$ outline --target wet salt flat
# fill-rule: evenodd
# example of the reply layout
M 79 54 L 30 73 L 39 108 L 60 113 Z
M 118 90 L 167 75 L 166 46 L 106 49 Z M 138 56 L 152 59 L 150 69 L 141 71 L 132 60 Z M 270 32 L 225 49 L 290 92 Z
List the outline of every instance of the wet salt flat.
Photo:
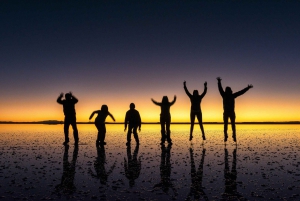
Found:
M 126 134 L 122 125 L 107 125 L 106 146 L 102 148 L 96 148 L 95 141 L 97 133 L 94 125 L 78 125 L 80 141 L 78 148 L 74 146 L 72 135 L 70 145 L 65 147 L 62 145 L 63 139 L 63 125 L 0 125 L 0 200 L 49 200 L 89 200 L 93 199 L 102 200 L 242 200 L 300 200 L 300 125 L 237 125 L 237 147 L 230 138 L 225 147 L 223 140 L 223 125 L 204 125 L 207 140 L 203 145 L 199 127 L 195 127 L 193 142 L 188 141 L 189 135 L 189 125 L 171 125 L 173 145 L 159 146 L 160 134 L 160 125 L 142 125 L 142 131 L 139 135 L 140 139 L 140 146 L 136 146 L 133 138 L 130 149 L 126 147 Z

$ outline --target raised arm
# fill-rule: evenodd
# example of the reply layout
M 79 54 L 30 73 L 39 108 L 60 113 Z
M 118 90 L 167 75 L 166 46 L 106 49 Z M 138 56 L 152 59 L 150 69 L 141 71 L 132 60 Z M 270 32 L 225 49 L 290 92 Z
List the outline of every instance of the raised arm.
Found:
M 233 94 L 235 98 L 241 95 L 242 95 L 246 92 L 251 88 L 253 88 L 253 85 L 248 85 L 247 87 L 242 90 L 237 92 Z
M 62 92 L 57 99 L 57 103 L 62 104 L 63 104 L 63 101 L 61 100 L 64 94 Z
M 183 85 L 184 83 L 184 89 L 187 95 L 190 97 L 192 96 L 188 90 L 186 86 L 186 81 L 184 81 Z
M 174 104 L 176 101 L 176 95 L 174 95 L 174 99 L 173 100 L 170 104 L 170 106 Z
M 218 83 L 218 88 L 221 95 L 223 97 L 225 93 L 222 86 L 221 81 L 222 79 L 219 77 L 217 77 Z
M 154 99 L 151 99 L 154 104 L 160 106 L 161 106 L 161 103 L 156 102 Z
M 79 101 L 78 100 L 72 93 L 73 92 L 69 92 L 70 96 L 71 94 L 72 100 L 73 100 L 75 104 Z
M 202 94 L 201 93 L 201 98 L 202 98 L 206 95 L 207 91 L 207 82 L 205 82 L 204 85 L 204 90 Z
M 108 114 L 113 120 L 114 122 L 115 120 L 115 119 L 112 114 L 108 112 Z

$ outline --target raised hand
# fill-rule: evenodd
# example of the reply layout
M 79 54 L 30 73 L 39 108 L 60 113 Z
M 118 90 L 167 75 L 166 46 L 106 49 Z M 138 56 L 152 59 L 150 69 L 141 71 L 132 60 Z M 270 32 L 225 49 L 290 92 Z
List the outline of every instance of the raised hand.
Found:
M 251 83 L 249 86 L 248 84 L 248 87 L 249 89 L 254 87 L 253 86 Z
M 185 80 L 183 84 L 186 85 L 186 81 Z
M 207 82 L 206 83 L 205 81 L 204 86 L 207 87 Z
M 64 94 L 65 93 L 60 93 L 60 96 L 58 96 L 62 98 Z
M 222 81 L 221 77 L 217 77 L 217 79 L 220 83 L 221 79 Z

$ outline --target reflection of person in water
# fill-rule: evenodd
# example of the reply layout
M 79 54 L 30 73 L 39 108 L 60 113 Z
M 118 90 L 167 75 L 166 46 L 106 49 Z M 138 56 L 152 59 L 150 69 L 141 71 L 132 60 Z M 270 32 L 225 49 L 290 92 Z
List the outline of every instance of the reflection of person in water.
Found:
M 197 172 L 193 155 L 193 150 L 194 149 L 190 148 L 191 167 L 191 177 L 192 183 L 189 195 L 188 194 L 187 200 L 199 200 L 202 196 L 204 200 L 209 200 L 203 189 L 202 183 L 203 175 L 203 170 L 205 154 L 206 150 L 203 148 L 202 152 L 202 156 L 201 161 L 199 165 Z M 194 196 L 194 198 L 191 197 Z
M 137 143 L 133 154 L 132 156 L 131 153 L 131 146 L 127 146 L 127 161 L 125 157 L 124 160 L 124 165 L 125 175 L 129 181 L 130 188 L 131 187 L 133 187 L 136 179 L 139 177 L 141 169 L 141 161 L 140 157 L 138 158 L 139 145 Z
M 78 144 L 79 139 L 78 136 L 78 132 L 76 122 L 76 118 L 75 105 L 78 101 L 79 100 L 75 97 L 73 95 L 71 92 L 65 94 L 65 100 L 62 100 L 62 98 L 64 94 L 62 92 L 60 95 L 57 99 L 57 103 L 62 104 L 63 106 L 63 111 L 65 116 L 64 123 L 64 128 L 65 140 L 63 144 L 66 145 L 68 144 L 69 140 L 69 126 L 71 125 L 73 129 L 73 132 L 75 144 Z
M 125 128 L 124 130 L 125 132 L 127 128 L 127 124 L 129 124 L 129 126 L 127 134 L 127 141 L 126 145 L 130 145 L 131 139 L 131 133 L 133 133 L 135 139 L 137 144 L 139 144 L 139 138 L 137 132 L 138 127 L 140 132 L 141 130 L 141 118 L 139 113 L 136 109 L 135 111 L 135 105 L 136 104 L 132 103 L 130 105 L 130 111 L 129 109 L 126 113 L 125 120 L 124 125 L 125 123 Z
M 105 120 L 108 115 L 115 121 L 115 120 L 112 114 L 110 114 L 108 110 L 108 106 L 106 105 L 102 105 L 101 110 L 94 111 L 90 116 L 89 119 L 90 121 L 93 118 L 94 114 L 98 114 L 98 115 L 95 120 L 95 126 L 97 127 L 98 133 L 97 139 L 96 142 L 97 147 L 100 143 L 100 145 L 104 145 L 107 143 L 103 140 L 105 140 L 106 131 Z
M 160 121 L 161 127 L 161 133 L 162 137 L 161 140 L 161 144 L 163 144 L 167 138 L 168 143 L 172 144 L 172 141 L 170 137 L 170 125 L 171 121 L 170 108 L 176 101 L 176 96 L 174 96 L 174 100 L 171 102 L 170 103 L 167 96 L 163 96 L 162 101 L 161 103 L 154 101 L 156 100 L 151 99 L 153 103 L 161 107 Z
M 170 161 L 171 153 L 170 154 L 171 148 L 171 144 L 168 144 L 168 147 L 165 147 L 164 143 L 162 146 L 161 144 L 161 156 L 160 173 L 161 179 L 160 183 L 156 184 L 154 187 L 154 189 L 159 188 L 161 188 L 164 193 L 169 194 L 169 189 L 170 187 L 173 191 L 175 196 L 177 196 L 177 192 L 175 188 L 173 183 L 171 181 L 171 169 L 172 169 Z
M 92 177 L 95 178 L 100 179 L 100 183 L 105 185 L 107 182 L 109 174 L 111 174 L 112 173 L 114 168 L 115 168 L 116 162 L 112 165 L 109 171 L 107 172 L 105 167 L 106 159 L 105 149 L 104 146 L 96 146 L 97 150 L 97 157 L 94 163 L 95 173 L 89 168 L 89 172 Z
M 221 82 L 221 78 L 219 77 L 217 78 L 218 82 L 218 85 L 219 91 L 223 99 L 223 105 L 224 111 L 223 115 L 224 127 L 224 140 L 226 143 L 228 136 L 227 132 L 228 122 L 228 118 L 230 118 L 233 134 L 232 136 L 234 141 L 236 142 L 236 137 L 235 118 L 236 118 L 234 109 L 235 105 L 235 98 L 236 98 L 241 95 L 248 91 L 249 89 L 253 87 L 252 85 L 248 85 L 247 87 L 242 90 L 235 93 L 233 93 L 230 87 L 226 87 L 225 92 L 224 91 Z
M 243 197 L 243 196 L 238 193 L 237 190 L 237 181 L 236 183 L 237 177 L 237 171 L 236 166 L 237 162 L 236 151 L 236 147 L 233 151 L 233 158 L 231 172 L 230 169 L 228 159 L 228 151 L 226 147 L 225 150 L 225 166 L 224 171 L 225 187 L 225 191 L 222 195 L 223 200 L 248 200 L 244 198 Z M 235 198 L 237 199 L 234 199 Z
M 61 179 L 61 183 L 56 186 L 55 188 L 55 192 L 58 193 L 62 192 L 64 194 L 69 194 L 67 195 L 73 194 L 76 190 L 76 188 L 74 184 L 75 170 L 76 162 L 78 154 L 78 146 L 76 145 L 74 146 L 73 157 L 71 162 L 68 161 L 68 157 L 69 145 L 66 145 L 65 147 L 63 159 L 63 174 Z
M 202 137 L 204 141 L 206 139 L 202 122 L 202 113 L 200 105 L 202 99 L 205 95 L 207 91 L 207 82 L 204 83 L 204 90 L 202 94 L 200 95 L 199 96 L 198 90 L 194 90 L 193 93 L 193 95 L 189 92 L 186 86 L 186 81 L 184 81 L 184 89 L 186 93 L 190 99 L 191 103 L 190 120 L 191 121 L 190 132 L 190 136 L 189 140 L 192 140 L 193 136 L 192 134 L 193 132 L 195 118 L 197 115 L 198 122 L 202 133 Z

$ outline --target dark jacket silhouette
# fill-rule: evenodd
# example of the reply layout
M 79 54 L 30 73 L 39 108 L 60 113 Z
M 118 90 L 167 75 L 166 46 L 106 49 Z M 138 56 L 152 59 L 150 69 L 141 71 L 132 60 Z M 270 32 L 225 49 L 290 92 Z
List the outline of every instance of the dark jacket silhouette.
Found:
M 108 110 L 108 106 L 106 105 L 102 105 L 101 110 L 94 111 L 90 116 L 89 119 L 90 121 L 93 117 L 95 113 L 96 114 L 98 115 L 95 120 L 95 125 L 98 131 L 97 139 L 96 141 L 96 145 L 104 145 L 106 144 L 105 139 L 106 131 L 105 120 L 107 116 L 110 116 L 115 122 L 115 120 L 112 114 L 110 114 Z
M 223 105 L 224 111 L 223 115 L 224 125 L 224 140 L 226 143 L 228 136 L 227 132 L 228 122 L 228 118 L 230 118 L 232 127 L 233 134 L 232 136 L 234 141 L 236 142 L 236 137 L 235 118 L 236 118 L 235 113 L 235 109 L 234 111 L 235 105 L 235 98 L 236 98 L 241 95 L 248 91 L 249 89 L 253 87 L 252 85 L 248 85 L 247 87 L 242 90 L 235 93 L 233 93 L 230 87 L 226 87 L 225 92 L 224 91 L 221 82 L 221 78 L 219 77 L 217 78 L 218 82 L 218 88 L 221 95 L 223 99 Z
M 160 120 L 161 128 L 161 135 L 162 135 L 161 139 L 161 143 L 164 143 L 167 138 L 168 143 L 172 143 L 172 141 L 170 137 L 170 127 L 171 119 L 170 108 L 176 101 L 176 96 L 174 96 L 174 100 L 171 102 L 170 103 L 167 96 L 163 96 L 162 101 L 161 103 L 154 101 L 156 100 L 151 99 L 154 104 L 160 106 L 161 108 Z
M 59 97 L 57 99 L 57 103 L 62 104 L 63 106 L 63 111 L 65 116 L 64 123 L 64 128 L 65 140 L 64 145 L 66 145 L 69 141 L 69 126 L 71 125 L 73 129 L 73 132 L 75 144 L 78 144 L 79 139 L 78 136 L 78 131 L 76 123 L 76 118 L 75 105 L 78 101 L 78 99 L 74 96 L 73 96 L 71 92 L 65 94 L 65 100 L 62 100 L 63 94 L 62 92 Z
M 133 133 L 135 139 L 137 144 L 139 143 L 139 138 L 137 133 L 137 129 L 141 130 L 141 118 L 139 112 L 135 109 L 135 105 L 136 104 L 132 103 L 130 105 L 130 110 L 127 111 L 125 117 L 124 125 L 125 127 L 124 131 L 126 131 L 128 123 L 129 125 L 129 126 L 127 134 L 127 143 L 125 144 L 129 145 L 131 141 L 131 133 Z
M 203 141 L 204 140 L 206 139 L 202 122 L 202 113 L 200 105 L 203 98 L 206 95 L 207 91 L 207 82 L 204 83 L 204 90 L 202 94 L 200 95 L 199 96 L 198 90 L 194 90 L 193 93 L 193 95 L 189 92 L 186 86 L 186 82 L 184 80 L 184 89 L 186 93 L 190 99 L 191 103 L 190 120 L 191 120 L 190 135 L 190 140 L 192 140 L 193 136 L 193 134 L 192 136 L 194 126 L 195 116 L 197 116 L 197 117 L 202 134 Z

